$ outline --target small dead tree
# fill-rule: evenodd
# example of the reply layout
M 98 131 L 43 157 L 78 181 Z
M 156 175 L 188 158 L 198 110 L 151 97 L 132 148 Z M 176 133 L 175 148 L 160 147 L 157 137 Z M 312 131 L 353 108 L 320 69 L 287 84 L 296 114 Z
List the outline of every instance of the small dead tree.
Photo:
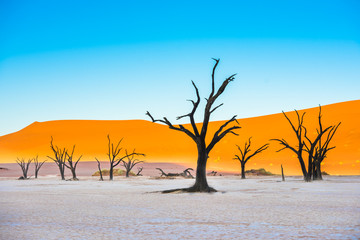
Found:
M 99 173 L 100 175 L 100 179 L 98 180 L 103 181 L 103 177 L 101 168 L 100 161 L 96 158 L 95 158 L 98 164 Z
M 50 146 L 51 150 L 53 151 L 54 157 L 46 156 L 50 159 L 55 162 L 59 169 L 62 181 L 63 180 L 65 180 L 65 174 L 64 176 L 65 168 L 65 164 L 67 156 L 67 152 L 66 148 L 59 148 L 58 146 L 54 146 L 53 143 L 53 137 L 51 137 Z
M 109 180 L 113 180 L 113 169 L 122 162 L 125 158 L 135 155 L 144 155 L 145 154 L 133 152 L 129 154 L 126 153 L 125 156 L 119 157 L 120 151 L 121 153 L 122 148 L 120 148 L 120 145 L 123 139 L 122 139 L 115 145 L 112 143 L 109 135 L 107 135 L 108 141 L 108 153 L 107 153 L 109 160 L 110 163 Z
M 281 171 L 282 177 L 282 181 L 285 181 L 285 179 L 282 163 L 281 166 Z
M 20 166 L 22 170 L 23 176 L 22 176 L 18 179 L 28 179 L 28 176 L 27 175 L 29 167 L 32 161 L 32 159 L 28 159 L 27 162 L 26 162 L 24 158 L 20 159 L 18 157 L 16 161 L 19 166 Z
M 155 168 L 161 172 L 161 176 L 160 177 L 164 176 L 167 177 L 175 177 L 180 176 L 186 178 L 194 178 L 190 172 L 190 171 L 194 171 L 193 170 L 192 168 L 188 168 L 183 171 L 184 172 L 178 173 L 166 173 L 160 168 Z M 174 191 L 172 190 L 165 190 L 168 191 Z
M 257 149 L 251 154 L 250 155 L 251 149 L 250 150 L 251 142 L 251 136 L 248 140 L 248 142 L 245 142 L 244 149 L 241 149 L 241 147 L 237 145 L 238 150 L 239 150 L 241 155 L 235 155 L 235 160 L 239 160 L 239 161 L 241 164 L 241 178 L 243 179 L 247 178 L 245 176 L 245 166 L 248 161 L 253 157 L 268 148 L 269 144 L 266 144 Z
M 71 154 L 68 154 L 67 150 L 66 153 L 66 162 L 64 162 L 64 165 L 71 171 L 72 175 L 72 180 L 76 180 L 75 181 L 79 180 L 76 175 L 76 168 L 78 163 L 82 157 L 82 155 L 75 161 L 73 160 L 73 156 L 75 148 L 75 146 L 74 144 Z
M 152 122 L 159 122 L 168 125 L 170 129 L 184 133 L 192 139 L 196 145 L 198 154 L 197 161 L 196 178 L 195 183 L 191 188 L 176 189 L 164 191 L 162 193 L 167 193 L 179 191 L 186 192 L 217 192 L 214 188 L 209 187 L 206 177 L 206 166 L 209 155 L 214 146 L 222 140 L 229 133 L 236 135 L 239 135 L 233 131 L 241 127 L 235 126 L 228 127 L 229 124 L 234 123 L 238 123 L 235 116 L 223 124 L 213 135 L 209 142 L 205 141 L 211 114 L 224 104 L 213 107 L 214 104 L 218 97 L 223 93 L 230 82 L 234 80 L 234 74 L 225 79 L 219 88 L 215 91 L 215 75 L 216 69 L 220 60 L 215 58 L 215 64 L 212 71 L 212 85 L 211 92 L 206 101 L 201 130 L 196 126 L 194 116 L 198 108 L 200 101 L 200 96 L 198 88 L 192 80 L 192 84 L 195 89 L 196 95 L 196 100 L 190 100 L 193 106 L 193 107 L 190 113 L 177 117 L 177 120 L 187 117 L 189 117 L 192 129 L 188 129 L 184 126 L 180 124 L 177 126 L 173 125 L 165 116 L 163 119 L 155 119 L 149 112 L 145 113 L 151 118 Z
M 46 160 L 42 162 L 39 162 L 38 157 L 37 155 L 33 160 L 35 165 L 35 178 L 39 177 L 38 176 L 38 173 L 40 169 L 46 161 Z
M 125 168 L 126 172 L 126 177 L 129 177 L 129 175 L 131 171 L 134 166 L 140 163 L 142 163 L 145 161 L 141 161 L 137 159 L 134 159 L 135 155 L 135 150 L 133 150 L 133 154 L 131 155 L 130 156 L 126 150 L 126 155 L 127 161 L 122 160 L 122 164 Z
M 143 167 L 139 167 L 138 170 L 137 174 L 135 175 L 138 176 L 142 176 L 141 171 L 142 173 Z

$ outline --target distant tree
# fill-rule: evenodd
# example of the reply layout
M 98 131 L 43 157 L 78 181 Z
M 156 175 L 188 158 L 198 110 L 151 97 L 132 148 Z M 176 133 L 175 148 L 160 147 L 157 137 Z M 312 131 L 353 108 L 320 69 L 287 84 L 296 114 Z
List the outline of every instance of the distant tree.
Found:
M 268 148 L 269 144 L 266 144 L 257 149 L 251 154 L 250 155 L 251 149 L 250 150 L 251 142 L 251 136 L 246 143 L 245 141 L 244 149 L 241 149 L 241 147 L 237 145 L 237 147 L 240 152 L 240 157 L 239 155 L 235 155 L 235 160 L 239 160 L 239 161 L 241 165 L 241 178 L 243 179 L 247 178 L 245 176 L 245 166 L 248 161 L 253 157 Z
M 229 83 L 234 80 L 234 74 L 225 79 L 221 86 L 215 91 L 215 72 L 220 60 L 215 58 L 215 64 L 212 71 L 212 86 L 210 95 L 206 100 L 206 105 L 204 111 L 204 115 L 202 123 L 202 127 L 200 131 L 199 130 L 195 123 L 194 115 L 200 103 L 200 95 L 197 87 L 192 80 L 192 84 L 195 89 L 197 100 L 190 100 L 193 106 L 193 107 L 190 113 L 177 117 L 178 120 L 188 116 L 193 130 L 189 130 L 182 125 L 175 126 L 165 117 L 162 119 L 154 119 L 149 112 L 145 113 L 151 118 L 152 122 L 159 122 L 168 125 L 170 129 L 182 132 L 184 133 L 192 139 L 196 145 L 198 154 L 197 161 L 196 178 L 195 183 L 191 188 L 176 189 L 164 191 L 165 192 L 183 191 L 184 192 L 215 192 L 216 190 L 208 185 L 206 177 L 206 166 L 209 154 L 215 145 L 219 142 L 229 133 L 239 135 L 233 131 L 240 128 L 239 126 L 233 126 L 226 128 L 229 124 L 234 122 L 238 123 L 235 116 L 220 126 L 208 143 L 205 141 L 211 114 L 223 104 L 213 107 L 213 105 L 219 96 L 222 94 Z
M 35 178 L 39 177 L 38 176 L 38 173 L 40 169 L 46 161 L 46 160 L 42 162 L 39 162 L 38 157 L 37 155 L 33 160 L 35 165 Z
M 142 173 L 143 167 L 139 167 L 138 170 L 137 174 L 135 175 L 138 176 L 142 176 L 141 171 Z
M 113 169 L 125 159 L 125 158 L 130 157 L 134 155 L 140 155 L 144 156 L 144 154 L 140 153 L 133 152 L 129 154 L 125 153 L 125 155 L 120 157 L 119 155 L 122 149 L 121 147 L 120 149 L 120 145 L 123 139 L 122 139 L 115 145 L 112 143 L 109 135 L 107 135 L 108 141 L 108 153 L 107 153 L 109 160 L 110 163 L 109 180 L 113 180 Z
M 194 178 L 190 172 L 190 171 L 194 171 L 193 170 L 192 168 L 188 168 L 183 171 L 184 172 L 178 173 L 166 173 L 160 168 L 155 168 L 161 172 L 161 176 L 160 177 L 164 176 L 167 177 L 175 177 L 180 176 L 186 178 Z M 174 190 L 166 190 L 165 192 L 168 193 L 166 192 L 171 192 Z
M 100 161 L 96 158 L 95 158 L 98 164 L 98 166 L 100 177 L 100 181 L 103 181 L 103 177 L 101 168 Z
M 82 157 L 82 155 L 75 161 L 73 160 L 73 156 L 75 148 L 75 146 L 74 144 L 71 154 L 68 153 L 68 151 L 66 151 L 66 162 L 64 162 L 64 165 L 71 171 L 72 175 L 72 180 L 78 180 L 77 176 L 76 175 L 76 168 L 78 163 Z
M 26 162 L 24 158 L 20 159 L 18 157 L 16 161 L 19 166 L 20 166 L 22 170 L 23 176 L 18 179 L 28 179 L 28 176 L 27 175 L 29 167 L 32 161 L 32 159 L 28 159 L 27 162 Z
M 126 173 L 126 177 L 129 177 L 129 174 L 134 166 L 140 163 L 142 163 L 145 161 L 141 161 L 137 159 L 134 159 L 135 155 L 135 150 L 134 150 L 132 155 L 129 155 L 127 151 L 126 150 L 126 155 L 127 161 L 123 160 L 122 159 L 122 164 L 125 168 Z M 138 153 L 137 155 L 139 155 Z
M 59 169 L 62 181 L 63 180 L 65 180 L 65 173 L 64 175 L 65 169 L 65 164 L 67 157 L 67 152 L 66 148 L 59 148 L 58 146 L 54 146 L 53 143 L 53 137 L 51 137 L 50 146 L 51 150 L 53 151 L 54 157 L 46 156 L 55 162 Z

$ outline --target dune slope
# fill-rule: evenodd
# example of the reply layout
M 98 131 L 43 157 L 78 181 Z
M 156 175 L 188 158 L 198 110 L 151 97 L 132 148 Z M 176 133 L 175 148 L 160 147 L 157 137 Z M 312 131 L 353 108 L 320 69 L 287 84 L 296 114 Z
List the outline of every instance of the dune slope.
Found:
M 106 160 L 107 146 L 107 133 L 114 142 L 123 138 L 122 145 L 124 149 L 134 149 L 147 155 L 143 160 L 150 162 L 166 162 L 181 163 L 192 166 L 196 166 L 196 145 L 183 133 L 171 130 L 166 126 L 143 120 L 121 120 L 117 121 L 99 120 L 60 120 L 58 121 L 36 122 L 17 132 L 0 137 L 0 163 L 6 163 L 15 162 L 17 157 L 29 158 L 38 155 L 40 159 L 46 159 L 46 156 L 52 154 L 49 147 L 51 135 L 54 139 L 54 144 L 60 147 L 70 147 L 76 143 L 75 156 L 82 154 L 84 161 L 92 161 L 96 157 L 102 160 Z M 341 121 L 342 123 L 331 144 L 337 147 L 329 153 L 328 159 L 324 160 L 323 170 L 331 174 L 360 174 L 360 129 L 359 125 L 360 113 L 360 100 L 327 105 L 322 107 L 324 127 Z M 248 137 L 252 136 L 253 148 L 269 143 L 269 139 L 276 138 L 284 138 L 290 143 L 295 144 L 295 136 L 282 113 L 238 120 L 242 128 L 238 132 L 241 136 L 228 135 L 212 150 L 208 163 L 209 170 L 228 171 L 236 172 L 240 171 L 240 163 L 232 159 L 237 152 L 236 144 L 242 146 Z M 278 174 L 282 163 L 286 174 L 301 174 L 297 159 L 291 151 L 285 150 L 279 153 L 275 151 L 281 147 L 275 142 L 270 142 L 270 148 L 249 161 L 246 168 L 263 168 Z M 316 132 L 318 107 L 299 111 L 301 113 L 306 111 L 305 120 L 305 125 L 308 129 L 310 134 Z M 208 135 L 213 134 L 225 121 L 218 121 L 210 123 Z M 289 117 L 295 120 L 295 112 L 290 112 Z

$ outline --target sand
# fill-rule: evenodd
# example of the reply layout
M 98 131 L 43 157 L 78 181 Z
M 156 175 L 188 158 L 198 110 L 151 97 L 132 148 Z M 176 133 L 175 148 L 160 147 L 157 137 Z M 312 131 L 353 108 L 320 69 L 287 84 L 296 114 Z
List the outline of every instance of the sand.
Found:
M 298 177 L 288 177 L 286 182 L 280 182 L 280 176 L 260 177 L 243 180 L 236 176 L 208 177 L 209 184 L 221 192 L 210 194 L 162 194 L 154 191 L 190 186 L 195 181 L 191 179 L 157 180 L 149 176 L 128 178 L 116 177 L 114 181 L 99 182 L 97 177 L 81 177 L 79 182 L 62 181 L 56 176 L 48 176 L 30 180 L 12 180 L 13 178 L 0 177 L 0 239 L 300 239 L 358 239 L 360 235 L 360 176 L 348 177 L 329 176 L 322 182 L 305 183 Z

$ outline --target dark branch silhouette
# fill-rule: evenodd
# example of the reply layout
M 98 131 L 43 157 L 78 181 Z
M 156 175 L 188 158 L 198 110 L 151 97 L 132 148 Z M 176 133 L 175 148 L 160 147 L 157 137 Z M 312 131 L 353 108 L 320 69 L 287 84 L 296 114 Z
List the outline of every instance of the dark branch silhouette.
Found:
M 54 157 L 46 156 L 55 162 L 59 169 L 62 181 L 63 180 L 65 180 L 65 174 L 64 176 L 65 168 L 65 164 L 67 156 L 67 152 L 66 148 L 59 148 L 58 146 L 54 146 L 53 143 L 53 137 L 51 137 L 50 146 L 50 147 L 54 154 Z
M 319 109 L 318 121 L 319 127 L 317 130 L 317 135 L 314 141 L 309 139 L 307 135 L 307 131 L 305 131 L 305 137 L 308 144 L 305 145 L 308 156 L 308 170 L 307 181 L 314 180 L 322 180 L 321 167 L 321 163 L 326 157 L 327 152 L 335 148 L 336 147 L 329 147 L 329 144 L 341 123 L 341 122 L 336 125 L 330 126 L 324 129 L 322 123 L 321 105 Z M 322 141 L 322 136 L 326 134 L 327 132 L 327 136 L 324 143 Z
M 24 179 L 24 180 L 28 179 L 28 176 L 27 175 L 29 167 L 32 161 L 32 159 L 28 159 L 27 162 L 26 162 L 24 158 L 20 159 L 18 157 L 16 161 L 17 163 L 20 167 L 21 167 L 23 175 L 18 179 Z
M 129 174 L 134 166 L 140 163 L 142 163 L 145 161 L 141 161 L 137 159 L 134 159 L 135 155 L 136 154 L 131 155 L 130 156 L 126 150 L 127 160 L 127 161 L 122 160 L 122 164 L 125 168 L 126 172 L 126 177 L 129 177 Z M 135 150 L 133 150 L 133 153 L 135 153 Z
M 251 142 L 251 136 L 246 143 L 245 141 L 244 149 L 241 149 L 241 147 L 237 145 L 237 147 L 240 152 L 240 157 L 239 155 L 235 155 L 235 160 L 239 160 L 239 161 L 241 165 L 241 178 L 243 179 L 247 178 L 245 176 L 245 166 L 248 161 L 253 157 L 268 148 L 269 144 L 266 144 L 262 146 L 257 149 L 251 154 L 250 155 L 251 149 L 250 150 Z
M 194 171 L 193 170 L 192 168 L 188 168 L 183 171 L 184 172 L 178 173 L 166 173 L 160 168 L 155 168 L 161 172 L 161 178 L 162 176 L 169 177 L 175 177 L 180 176 L 186 178 L 194 178 L 190 172 L 190 171 Z M 170 191 L 170 192 L 174 190 L 169 190 L 168 189 L 168 193 Z
M 140 153 L 136 153 L 135 151 L 129 154 L 126 153 L 124 156 L 120 157 L 119 158 L 120 151 L 121 153 L 122 148 L 120 148 L 120 145 L 123 139 L 122 139 L 115 145 L 112 143 L 109 135 L 107 135 L 108 141 L 108 153 L 107 153 L 109 160 L 110 163 L 109 180 L 113 180 L 113 172 L 114 168 L 122 162 L 124 158 L 130 157 L 134 155 L 142 156 L 146 156 L 144 154 Z
M 64 165 L 71 171 L 72 175 L 72 180 L 78 180 L 78 179 L 76 175 L 76 168 L 78 163 L 82 157 L 82 155 L 75 161 L 73 160 L 73 156 L 75 148 L 75 146 L 74 144 L 71 154 L 67 154 L 69 153 L 66 151 L 67 163 L 65 161 Z
M 138 170 L 137 174 L 135 175 L 138 176 L 142 176 L 141 171 L 142 173 L 143 167 L 139 167 Z
M 33 160 L 35 165 L 35 178 L 39 177 L 38 176 L 38 173 L 40 169 L 46 161 L 46 160 L 42 162 L 39 162 L 38 157 L 37 155 Z
M 305 112 L 300 116 L 297 110 L 295 110 L 295 112 L 297 116 L 297 124 L 296 128 L 295 126 L 285 113 L 286 112 L 282 112 L 285 117 L 289 123 L 292 129 L 296 136 L 297 140 L 297 146 L 290 146 L 285 139 L 272 139 L 270 140 L 277 141 L 284 147 L 280 149 L 276 152 L 279 152 L 285 149 L 289 149 L 295 153 L 299 161 L 304 178 L 306 180 L 307 172 L 305 164 L 303 157 L 304 145 L 305 145 L 304 141 L 303 130 L 303 124 Z
M 103 181 L 103 177 L 101 168 L 100 161 L 96 158 L 95 158 L 98 164 L 99 173 L 100 175 L 100 179 L 98 180 Z
M 298 146 L 291 146 L 287 143 L 285 139 L 270 139 L 278 142 L 284 147 L 277 151 L 281 151 L 284 149 L 289 149 L 294 152 L 295 152 L 299 160 L 305 181 L 309 181 L 313 180 L 322 179 L 321 174 L 321 163 L 329 150 L 334 149 L 334 147 L 329 147 L 329 144 L 340 124 L 340 123 L 336 125 L 327 127 L 324 129 L 322 125 L 322 121 L 321 106 L 319 108 L 318 120 L 319 128 L 317 129 L 317 133 L 313 141 L 308 135 L 307 128 L 303 124 L 303 119 L 305 111 L 300 118 L 299 113 L 295 110 L 297 117 L 298 121 L 297 128 L 294 125 L 284 112 L 283 113 L 286 118 L 290 124 L 298 140 Z M 308 155 L 308 159 L 307 170 L 304 160 L 303 156 L 303 152 L 306 152 Z M 322 137 L 328 133 L 326 139 L 324 143 L 322 143 Z
M 189 188 L 169 190 L 163 192 L 173 192 L 177 191 L 192 192 L 212 192 L 217 191 L 213 188 L 209 187 L 206 177 L 206 167 L 207 161 L 210 152 L 216 144 L 222 140 L 229 133 L 237 135 L 237 133 L 233 131 L 241 127 L 235 125 L 227 127 L 230 123 L 238 123 L 235 116 L 221 126 L 215 133 L 211 139 L 210 143 L 207 145 L 205 141 L 211 114 L 221 106 L 223 105 L 221 104 L 215 107 L 212 106 L 217 99 L 224 91 L 229 83 L 234 80 L 234 74 L 225 79 L 221 85 L 216 91 L 215 86 L 215 75 L 216 69 L 220 60 L 215 58 L 215 64 L 212 70 L 212 89 L 210 94 L 206 101 L 201 130 L 198 129 L 195 123 L 194 115 L 198 108 L 200 101 L 200 96 L 199 91 L 195 83 L 192 80 L 192 84 L 195 90 L 196 96 L 196 100 L 190 100 L 193 106 L 191 112 L 176 118 L 179 119 L 189 117 L 191 125 L 191 129 L 187 129 L 182 125 L 175 126 L 165 117 L 162 119 L 155 119 L 149 112 L 145 113 L 150 117 L 152 121 L 162 123 L 168 125 L 170 129 L 182 132 L 191 138 L 197 146 L 198 154 L 195 184 Z

